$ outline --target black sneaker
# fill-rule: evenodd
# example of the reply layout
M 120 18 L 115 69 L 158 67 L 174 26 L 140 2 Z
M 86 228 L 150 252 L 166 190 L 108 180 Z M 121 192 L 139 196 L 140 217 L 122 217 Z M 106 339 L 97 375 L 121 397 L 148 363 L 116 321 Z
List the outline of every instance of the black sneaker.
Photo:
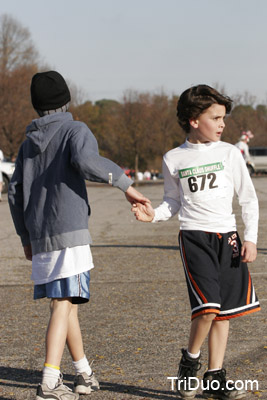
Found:
M 246 392 L 243 388 L 239 390 L 235 388 L 234 383 L 229 383 L 233 381 L 227 382 L 226 377 L 226 373 L 225 368 L 217 371 L 210 371 L 212 372 L 207 371 L 204 375 L 203 380 L 203 396 L 206 398 L 219 399 L 223 400 L 230 399 L 242 399 L 246 397 Z
M 188 354 L 186 349 L 181 349 L 182 357 L 179 366 L 177 384 L 177 390 L 180 395 L 184 398 L 194 398 L 196 394 L 199 384 L 196 377 L 198 372 L 201 367 L 201 363 L 199 362 L 200 356 L 196 359 L 191 358 Z M 196 379 L 189 379 L 194 378 Z

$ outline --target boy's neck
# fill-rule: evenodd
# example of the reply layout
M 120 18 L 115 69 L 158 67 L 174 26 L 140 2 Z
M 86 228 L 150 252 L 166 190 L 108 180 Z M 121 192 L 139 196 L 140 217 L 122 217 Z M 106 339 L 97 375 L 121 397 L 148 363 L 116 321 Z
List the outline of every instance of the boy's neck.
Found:
M 187 137 L 187 139 L 190 143 L 195 144 L 204 144 L 211 143 L 211 141 L 205 140 L 204 140 L 198 135 L 194 132 L 190 132 Z
M 194 144 L 206 144 L 211 142 L 209 141 L 202 141 L 196 138 L 191 138 L 193 137 L 188 136 L 187 140 L 191 143 Z

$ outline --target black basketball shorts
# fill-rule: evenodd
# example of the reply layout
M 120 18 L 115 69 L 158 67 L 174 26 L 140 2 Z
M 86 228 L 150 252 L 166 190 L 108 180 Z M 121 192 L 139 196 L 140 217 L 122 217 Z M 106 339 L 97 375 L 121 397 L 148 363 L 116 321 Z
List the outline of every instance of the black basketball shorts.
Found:
M 185 230 L 180 230 L 179 237 L 180 251 L 185 273 L 191 306 L 192 312 L 192 319 L 207 313 L 213 313 L 217 314 L 215 320 L 222 320 L 229 319 L 255 312 L 260 310 L 260 305 L 254 289 L 248 268 L 246 263 L 241 262 L 241 242 L 237 232 L 221 233 L 213 233 L 201 231 Z

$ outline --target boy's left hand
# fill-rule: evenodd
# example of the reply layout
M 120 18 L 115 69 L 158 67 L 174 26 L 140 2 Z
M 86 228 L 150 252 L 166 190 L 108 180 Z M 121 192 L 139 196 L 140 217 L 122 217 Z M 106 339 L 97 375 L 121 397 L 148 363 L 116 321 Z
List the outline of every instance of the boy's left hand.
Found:
M 241 250 L 242 262 L 250 263 L 251 262 L 255 261 L 255 260 L 257 256 L 257 248 L 255 243 L 248 241 L 244 241 Z

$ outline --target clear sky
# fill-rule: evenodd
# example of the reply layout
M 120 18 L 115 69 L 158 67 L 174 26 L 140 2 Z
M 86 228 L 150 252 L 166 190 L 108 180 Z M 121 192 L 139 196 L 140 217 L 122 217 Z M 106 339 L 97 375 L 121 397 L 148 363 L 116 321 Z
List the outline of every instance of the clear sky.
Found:
M 221 88 L 230 96 L 247 92 L 257 97 L 257 103 L 267 104 L 267 0 L 77 0 L 0 0 L 0 14 L 7 13 L 14 17 L 25 27 L 29 29 L 33 41 L 44 63 L 57 70 L 67 79 L 83 91 L 86 99 L 93 101 L 104 98 L 121 100 L 124 92 L 129 89 L 145 92 L 157 93 L 162 90 L 169 95 L 179 94 L 193 84 L 205 83 Z

